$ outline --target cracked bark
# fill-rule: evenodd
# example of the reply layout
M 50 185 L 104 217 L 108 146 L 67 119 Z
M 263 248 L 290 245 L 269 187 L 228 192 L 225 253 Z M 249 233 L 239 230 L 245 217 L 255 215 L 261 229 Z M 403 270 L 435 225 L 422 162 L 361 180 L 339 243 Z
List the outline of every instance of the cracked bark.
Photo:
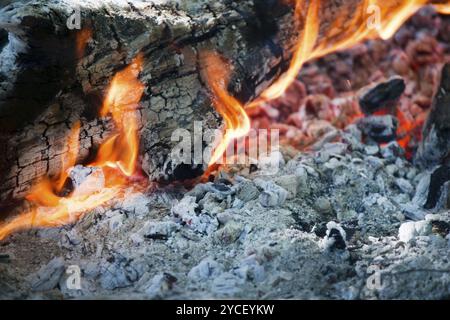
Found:
M 229 87 L 230 92 L 244 102 L 256 96 L 286 69 L 296 37 L 291 7 L 272 0 L 218 1 L 203 0 L 186 2 L 152 1 L 145 3 L 134 1 L 80 1 L 83 30 L 92 30 L 91 36 L 82 51 L 77 45 L 77 39 L 83 38 L 83 31 L 69 30 L 66 26 L 67 19 L 73 14 L 75 1 L 26 0 L 22 1 L 2 1 L 0 11 L 0 153 L 0 202 L 4 204 L 13 199 L 19 199 L 27 193 L 37 178 L 59 173 L 62 157 L 67 151 L 66 140 L 74 123 L 81 119 L 79 163 L 85 161 L 95 153 L 96 147 L 114 131 L 113 125 L 106 119 L 99 119 L 97 115 L 107 87 L 115 73 L 127 65 L 140 52 L 144 54 L 145 65 L 140 79 L 147 87 L 139 108 L 141 119 L 141 164 L 151 180 L 167 180 L 188 178 L 202 173 L 204 167 L 197 168 L 173 163 L 168 155 L 175 144 L 170 138 L 174 129 L 183 128 L 192 132 L 194 121 L 203 121 L 206 130 L 221 128 L 222 120 L 212 106 L 208 91 L 200 77 L 198 54 L 200 50 L 216 50 L 233 64 L 233 77 Z

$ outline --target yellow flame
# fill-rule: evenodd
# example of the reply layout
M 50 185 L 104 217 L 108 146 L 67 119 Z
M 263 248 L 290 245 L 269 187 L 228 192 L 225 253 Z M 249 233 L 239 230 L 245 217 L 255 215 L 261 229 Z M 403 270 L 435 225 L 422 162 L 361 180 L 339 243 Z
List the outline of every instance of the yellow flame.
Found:
M 434 5 L 436 11 L 442 14 L 450 14 L 450 3 L 445 3 L 447 4 L 438 4 Z
M 135 110 L 140 100 L 145 89 L 144 85 L 138 80 L 138 75 L 142 71 L 143 57 L 140 53 L 131 65 L 124 70 L 116 74 L 110 86 L 100 114 L 104 116 L 110 113 L 120 133 L 112 137 L 100 147 L 96 161 L 91 166 L 106 166 L 119 169 L 128 177 L 133 175 L 139 150 L 138 123 Z
M 200 53 L 200 60 L 202 64 L 202 77 L 207 83 L 212 92 L 212 99 L 216 109 L 223 118 L 225 123 L 225 133 L 222 139 L 212 154 L 209 165 L 215 164 L 221 157 L 224 153 L 230 142 L 246 135 L 250 129 L 250 121 L 248 116 L 243 107 L 243 105 L 228 93 L 227 88 L 230 79 L 230 67 L 221 58 L 217 53 L 204 51 Z
M 0 241 L 14 232 L 30 228 L 55 227 L 75 222 L 87 212 L 119 196 L 127 183 L 126 177 L 132 176 L 135 170 L 139 147 L 138 128 L 136 109 L 144 91 L 144 85 L 138 80 L 138 76 L 142 69 L 143 58 L 140 54 L 127 68 L 116 74 L 111 83 L 101 111 L 101 116 L 111 115 L 118 132 L 100 147 L 95 161 L 89 165 L 101 169 L 101 174 L 97 175 L 93 174 L 79 185 L 71 195 L 64 197 L 59 195 L 68 177 L 70 171 L 76 163 L 79 147 L 80 122 L 75 124 L 68 138 L 69 151 L 63 159 L 61 172 L 56 179 L 46 177 L 35 186 L 26 198 L 34 205 L 34 209 L 0 225 Z
M 383 12 L 383 16 L 381 29 L 378 31 L 380 38 L 386 40 L 391 38 L 395 33 L 405 22 L 428 2 L 427 0 L 410 0 L 402 2 L 404 3 L 395 8 L 391 11 L 387 12 L 388 11 Z M 379 1 L 373 0 L 373 2 L 381 7 L 382 3 Z
M 288 71 L 283 75 L 271 86 L 265 91 L 261 95 L 262 98 L 271 100 L 280 97 L 294 80 L 295 80 L 304 64 L 307 60 L 315 45 L 319 34 L 319 13 L 320 1 L 312 1 L 308 8 L 304 31 L 301 33 L 299 41 L 296 48 Z M 298 0 L 295 11 L 295 16 L 300 20 L 302 10 L 304 6 L 304 0 Z
M 342 20 L 349 12 L 344 12 L 319 36 L 321 23 L 319 15 L 321 6 L 324 2 L 319 0 L 310 0 L 307 4 L 307 0 L 295 0 L 295 16 L 301 29 L 299 38 L 289 70 L 262 93 L 260 98 L 248 104 L 245 108 L 251 108 L 257 106 L 262 102 L 273 100 L 282 96 L 298 75 L 304 64 L 309 61 L 337 51 L 345 50 L 365 40 L 379 37 L 385 40 L 391 38 L 402 25 L 421 8 L 429 2 L 425 0 L 363 0 L 357 8 L 352 8 L 354 12 L 349 21 Z M 449 11 L 449 4 L 435 5 L 438 12 L 445 13 Z M 380 18 L 372 26 L 368 23 L 374 18 Z M 306 16 L 301 15 L 306 10 Z M 344 30 L 341 26 L 346 26 Z

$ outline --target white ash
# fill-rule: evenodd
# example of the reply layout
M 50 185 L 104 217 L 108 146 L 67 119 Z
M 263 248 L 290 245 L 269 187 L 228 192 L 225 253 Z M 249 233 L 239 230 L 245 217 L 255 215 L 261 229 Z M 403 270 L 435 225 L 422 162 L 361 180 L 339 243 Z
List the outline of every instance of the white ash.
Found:
M 196 210 L 199 206 L 196 202 L 196 198 L 191 196 L 185 196 L 179 203 L 175 204 L 172 208 L 172 214 L 176 217 L 180 218 L 180 220 L 190 228 L 200 233 L 211 234 L 218 228 L 218 223 L 217 219 L 208 215 L 203 213 L 197 214 Z
M 105 187 L 105 179 L 103 171 L 101 168 L 90 167 L 86 167 L 78 165 L 70 169 L 69 176 L 72 182 L 73 188 L 73 197 L 88 195 L 98 192 L 102 191 Z
M 281 152 L 279 151 L 272 151 L 269 155 L 265 157 L 261 157 L 258 159 L 258 163 L 259 169 L 258 174 L 261 175 L 265 176 L 266 175 L 277 174 L 279 168 L 285 165 L 285 160 Z
M 0 297 L 50 298 L 56 296 L 65 298 L 128 297 L 159 299 L 233 298 L 258 299 L 306 298 L 311 299 L 415 299 L 446 298 L 450 293 L 450 213 L 443 203 L 439 209 L 424 210 L 430 173 L 420 171 L 404 158 L 396 142 L 377 148 L 363 143 L 361 133 L 354 125 L 336 133 L 340 138 L 338 143 L 325 142 L 319 151 L 299 154 L 293 159 L 281 159 L 277 153 L 278 172 L 273 172 L 264 166 L 251 174 L 245 168 L 230 176 L 223 175 L 214 183 L 198 184 L 190 191 L 175 187 L 143 193 L 129 191 L 123 200 L 118 199 L 111 209 L 98 208 L 74 225 L 42 232 L 29 231 L 14 235 L 0 250 L 10 255 L 9 262 L 0 265 Z M 78 265 L 82 273 L 82 290 L 70 290 L 63 284 L 66 278 L 65 267 Z M 375 289 L 366 285 L 370 268 L 379 268 L 383 284 Z M 35 266 L 29 278 L 31 259 Z
M 203 259 L 199 264 L 190 270 L 188 274 L 188 278 L 195 282 L 205 281 L 218 276 L 223 272 L 223 266 L 217 262 L 210 258 Z
M 430 234 L 431 232 L 431 224 L 430 222 L 425 220 L 420 220 L 422 221 L 409 221 L 402 224 L 399 229 L 399 234 L 398 236 L 400 241 L 407 243 L 414 239 L 415 237 L 420 236 L 426 236 Z
M 156 222 L 151 221 L 147 221 L 139 232 L 143 237 L 148 238 L 167 238 L 169 237 L 180 228 L 180 225 L 175 223 L 175 222 L 170 221 Z
M 387 144 L 381 147 L 381 155 L 386 159 L 391 161 L 395 161 L 398 157 L 402 157 L 404 156 L 404 152 L 403 148 L 399 145 L 397 141 L 392 141 Z
M 167 293 L 171 291 L 173 286 L 173 283 L 176 282 L 176 278 L 175 278 L 169 274 L 161 273 L 154 276 L 151 280 L 148 286 L 145 290 L 146 298 L 152 299 L 161 298 L 168 294 Z
M 259 199 L 260 204 L 264 207 L 278 207 L 284 204 L 288 196 L 288 191 L 271 181 L 267 181 L 259 178 L 256 178 L 254 182 L 258 187 L 262 189 Z
M 119 205 L 121 209 L 140 217 L 143 217 L 147 215 L 149 211 L 150 200 L 148 197 L 141 193 L 129 193 L 124 197 L 124 201 Z
M 62 275 L 65 270 L 64 263 L 64 259 L 60 257 L 51 260 L 49 263 L 42 267 L 40 269 L 36 274 L 31 277 L 31 287 L 33 291 L 48 291 L 53 289 L 57 286 L 60 279 Z

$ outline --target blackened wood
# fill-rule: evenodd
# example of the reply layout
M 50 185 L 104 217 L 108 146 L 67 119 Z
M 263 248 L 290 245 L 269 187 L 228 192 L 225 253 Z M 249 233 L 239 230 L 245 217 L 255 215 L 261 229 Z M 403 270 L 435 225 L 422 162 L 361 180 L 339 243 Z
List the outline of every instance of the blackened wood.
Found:
M 440 164 L 449 164 L 450 142 L 450 64 L 446 64 L 442 70 L 441 80 L 440 85 L 433 100 L 432 107 L 424 127 L 423 134 L 423 139 L 419 148 L 416 159 L 417 163 L 423 167 L 430 168 Z
M 195 167 L 173 163 L 169 154 L 176 142 L 171 141 L 172 132 L 179 127 L 193 132 L 194 121 L 203 121 L 204 130 L 221 128 L 222 120 L 212 105 L 208 91 L 200 76 L 198 53 L 203 50 L 217 51 L 229 62 L 232 74 L 229 91 L 243 102 L 249 101 L 263 90 L 287 68 L 297 34 L 291 6 L 279 1 L 265 0 L 221 1 L 152 1 L 148 2 L 115 0 L 107 1 L 91 0 L 83 1 L 29 0 L 14 1 L 0 9 L 0 181 L 0 202 L 24 196 L 38 177 L 59 173 L 62 156 L 67 152 L 66 139 L 74 122 L 81 120 L 80 151 L 80 162 L 92 156 L 99 145 L 115 129 L 108 120 L 98 118 L 98 113 L 107 87 L 115 73 L 125 67 L 139 53 L 144 54 L 145 66 L 140 78 L 147 88 L 140 105 L 141 137 L 141 165 L 151 180 L 168 180 L 190 178 L 201 174 L 206 166 Z M 68 30 L 67 19 L 77 10 L 77 2 L 81 5 L 81 23 L 83 30 Z M 76 44 L 81 40 L 86 40 L 85 48 Z

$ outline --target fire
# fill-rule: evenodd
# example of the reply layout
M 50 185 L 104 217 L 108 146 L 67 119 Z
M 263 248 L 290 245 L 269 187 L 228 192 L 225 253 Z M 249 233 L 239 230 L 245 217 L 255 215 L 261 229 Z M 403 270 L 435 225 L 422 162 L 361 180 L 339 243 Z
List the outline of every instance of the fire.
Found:
M 30 194 L 26 198 L 35 206 L 32 210 L 0 225 L 0 240 L 17 231 L 39 227 L 55 227 L 75 222 L 87 212 L 119 196 L 127 185 L 127 179 L 135 173 L 139 147 L 138 126 L 136 110 L 144 91 L 145 87 L 138 79 L 139 74 L 142 70 L 143 58 L 140 54 L 129 66 L 115 75 L 108 90 L 101 112 L 101 117 L 110 114 L 118 132 L 99 147 L 96 159 L 88 167 L 94 172 L 77 186 L 71 195 L 65 197 L 61 195 L 67 180 L 76 163 L 79 147 L 80 122 L 75 124 L 68 138 L 67 144 L 69 149 L 66 155 L 62 160 L 62 168 L 58 177 L 54 178 L 46 177 L 33 188 Z
M 216 109 L 223 118 L 225 122 L 225 133 L 222 140 L 217 145 L 213 152 L 209 165 L 213 165 L 221 158 L 231 141 L 246 136 L 250 129 L 250 121 L 248 116 L 244 109 L 243 105 L 228 93 L 227 88 L 230 78 L 230 67 L 221 58 L 216 52 L 201 52 L 200 57 L 202 64 L 202 75 L 212 92 L 212 99 Z
M 320 25 L 319 20 L 319 13 L 320 1 L 311 1 L 306 15 L 305 28 L 301 34 L 288 71 L 276 82 L 261 94 L 262 99 L 267 100 L 272 100 L 281 96 L 292 83 L 295 80 L 304 64 L 313 51 L 318 38 Z M 296 2 L 295 15 L 297 20 L 302 19 L 302 11 L 305 6 L 305 0 L 297 0 Z
M 135 174 L 139 148 L 138 125 L 136 110 L 145 88 L 138 78 L 143 66 L 143 58 L 140 54 L 128 67 L 115 75 L 108 90 L 100 114 L 103 118 L 109 114 L 117 127 L 117 133 L 100 146 L 96 159 L 86 167 L 92 170 L 89 176 L 76 187 L 72 194 L 63 197 L 65 185 L 77 161 L 79 146 L 80 123 L 75 124 L 68 138 L 68 153 L 62 160 L 61 171 L 57 177 L 46 177 L 35 186 L 27 198 L 34 206 L 32 210 L 0 225 L 0 241 L 15 231 L 38 227 L 55 227 L 74 222 L 87 212 L 121 195 L 130 178 Z M 347 49 L 364 40 L 377 38 L 390 39 L 404 22 L 430 1 L 424 0 L 362 0 L 348 21 L 344 21 L 346 14 L 342 14 L 324 31 L 320 17 L 320 13 L 325 2 L 320 0 L 293 0 L 295 5 L 295 17 L 299 30 L 298 40 L 289 69 L 258 98 L 245 106 L 229 94 L 227 89 L 230 79 L 231 67 L 215 52 L 200 52 L 203 78 L 211 90 L 213 103 L 225 122 L 225 134 L 214 150 L 211 158 L 210 165 L 217 163 L 233 140 L 246 136 L 252 126 L 245 110 L 282 96 L 290 85 L 294 82 L 305 63 L 333 52 Z M 86 29 L 77 34 L 76 55 L 81 58 L 88 41 L 92 36 L 92 30 Z M 409 141 L 408 132 L 415 127 L 410 120 L 399 114 L 400 124 L 400 133 L 404 136 L 399 142 L 405 147 Z M 442 13 L 450 14 L 450 3 L 435 4 L 436 11 Z
M 98 167 L 106 166 L 112 168 L 120 169 L 125 176 L 129 177 L 134 174 L 139 147 L 138 127 L 138 123 L 135 110 L 143 94 L 145 87 L 138 79 L 138 75 L 142 70 L 143 58 L 140 54 L 129 67 L 116 75 L 112 82 L 103 105 L 100 115 L 105 116 L 110 113 L 120 133 L 115 135 L 100 147 L 97 159 L 92 165 Z
M 309 1 L 309 5 L 303 0 L 295 0 L 295 15 L 298 25 L 302 28 L 290 67 L 285 74 L 261 94 L 261 98 L 249 104 L 247 108 L 255 107 L 262 102 L 276 99 L 282 96 L 287 89 L 297 77 L 304 64 L 309 61 L 337 51 L 345 50 L 365 40 L 379 37 L 385 40 L 391 38 L 400 27 L 414 14 L 422 7 L 427 4 L 427 0 L 363 0 L 348 23 L 338 18 L 319 39 L 320 28 L 321 24 L 319 14 L 323 1 Z M 445 12 L 449 5 L 442 5 L 440 11 Z M 344 23 L 347 27 L 343 31 L 341 27 Z M 306 12 L 306 16 L 301 13 Z M 377 22 L 375 18 L 380 18 Z M 370 19 L 375 19 L 372 23 Z
M 219 113 L 224 116 L 227 130 L 232 132 L 227 134 L 216 150 L 210 164 L 215 163 L 222 155 L 233 138 L 245 136 L 250 129 L 248 117 L 244 115 L 245 111 L 258 106 L 264 103 L 281 97 L 295 80 L 305 63 L 334 52 L 347 49 L 365 40 L 379 38 L 386 40 L 392 37 L 403 24 L 422 7 L 428 4 L 430 0 L 363 0 L 357 8 L 351 8 L 355 11 L 348 22 L 339 17 L 325 31 L 321 30 L 320 12 L 324 1 L 318 0 L 294 0 L 295 8 L 295 18 L 299 29 L 299 37 L 289 69 L 256 99 L 244 106 L 228 95 L 225 89 L 229 75 L 219 67 L 222 63 L 212 55 L 200 57 L 206 65 L 212 65 L 210 69 L 206 68 L 207 82 L 216 97 L 214 103 Z M 435 5 L 436 10 L 441 13 L 450 13 L 450 3 Z M 340 17 L 345 17 L 346 13 Z

